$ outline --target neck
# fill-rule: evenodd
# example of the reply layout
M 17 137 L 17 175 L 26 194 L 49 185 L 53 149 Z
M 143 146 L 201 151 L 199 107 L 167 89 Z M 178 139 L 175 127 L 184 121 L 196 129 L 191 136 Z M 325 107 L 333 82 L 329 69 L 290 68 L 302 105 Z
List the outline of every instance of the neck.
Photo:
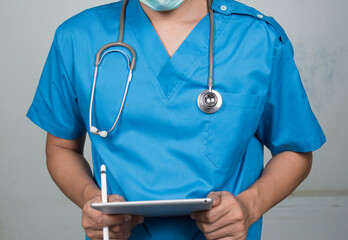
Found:
M 207 0 L 185 0 L 179 7 L 173 10 L 160 12 L 161 11 L 155 11 L 150 8 L 146 5 L 141 2 L 140 3 L 144 11 L 149 18 L 152 23 L 161 24 L 175 23 L 182 24 L 192 23 L 200 21 L 208 12 L 207 5 Z

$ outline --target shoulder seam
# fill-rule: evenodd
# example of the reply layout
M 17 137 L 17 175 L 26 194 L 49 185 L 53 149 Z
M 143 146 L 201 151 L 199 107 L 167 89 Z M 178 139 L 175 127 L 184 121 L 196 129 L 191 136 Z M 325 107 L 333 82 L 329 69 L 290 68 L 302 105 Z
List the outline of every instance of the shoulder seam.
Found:
M 293 49 L 290 41 L 287 41 L 286 43 L 282 45 L 282 46 L 278 51 L 277 55 L 273 58 L 273 63 L 277 61 L 278 61 L 279 57 L 287 45 L 290 44 L 291 46 L 290 45 L 292 56 L 293 58 Z

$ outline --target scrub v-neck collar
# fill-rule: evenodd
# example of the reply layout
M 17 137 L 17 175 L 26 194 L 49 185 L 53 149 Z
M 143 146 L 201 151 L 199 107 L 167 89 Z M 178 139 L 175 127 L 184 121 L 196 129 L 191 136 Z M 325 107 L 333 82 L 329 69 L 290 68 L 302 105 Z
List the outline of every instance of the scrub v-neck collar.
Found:
M 137 46 L 135 46 L 139 61 L 146 65 L 151 77 L 155 80 L 155 83 L 160 85 L 164 100 L 169 100 L 175 93 L 182 84 L 182 81 L 190 81 L 190 77 L 197 64 L 202 57 L 208 56 L 209 42 L 209 33 L 210 31 L 208 14 L 196 25 L 176 51 L 172 57 L 169 56 L 164 46 L 152 24 L 146 14 L 143 10 L 138 0 L 130 0 L 127 7 L 127 25 L 134 35 Z

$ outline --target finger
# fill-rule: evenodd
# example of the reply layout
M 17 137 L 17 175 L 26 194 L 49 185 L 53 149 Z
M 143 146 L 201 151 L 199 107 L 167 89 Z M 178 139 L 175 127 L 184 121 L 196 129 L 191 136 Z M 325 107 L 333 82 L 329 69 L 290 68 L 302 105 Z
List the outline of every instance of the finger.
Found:
M 143 222 L 144 220 L 145 219 L 141 216 L 134 216 L 131 221 L 118 225 L 109 226 L 109 235 L 110 239 L 127 239 L 130 237 L 132 229 L 138 224 Z M 96 225 L 95 224 L 91 219 L 87 219 L 90 223 L 91 228 L 87 228 L 86 231 L 87 236 L 92 240 L 97 239 L 103 239 L 103 233 L 102 228 L 92 228 Z
M 125 229 L 119 230 L 116 232 L 112 231 L 112 227 L 116 227 L 114 226 L 109 226 L 109 239 L 126 239 L 126 236 L 131 234 L 131 229 Z M 103 239 L 103 230 L 99 230 L 101 229 L 97 230 L 93 230 L 89 231 L 89 235 L 87 234 L 88 237 L 90 235 L 93 236 L 93 239 Z
M 83 208 L 82 219 L 82 225 L 85 230 L 90 229 L 98 229 L 100 230 L 103 226 L 103 213 L 100 212 L 88 206 L 87 206 Z
M 103 237 L 103 231 L 97 230 L 88 230 L 90 231 L 86 231 L 86 234 L 89 239 L 93 240 L 98 239 L 102 239 Z
M 210 192 L 207 197 L 208 198 L 212 198 L 213 200 L 212 208 L 213 206 L 213 208 L 219 205 L 220 205 L 221 201 L 222 192 Z
M 143 219 L 139 217 L 133 217 L 133 220 L 130 222 L 125 224 L 112 226 L 109 226 L 109 230 L 110 232 L 109 236 L 111 237 L 115 237 L 115 239 L 128 239 L 131 235 L 133 228 L 141 222 L 143 222 Z
M 130 231 L 137 225 L 143 222 L 144 221 L 143 217 L 133 216 L 131 221 L 126 222 L 123 224 L 109 226 L 110 231 L 117 233 L 117 232 L 121 232 Z
M 133 228 L 138 225 L 143 223 L 144 221 L 144 217 L 142 216 L 134 216 L 134 220 L 132 225 L 132 229 Z
M 132 215 L 114 214 L 113 215 L 103 214 L 102 223 L 102 227 L 116 225 L 121 225 L 125 224 L 130 223 L 133 219 Z
M 232 226 L 234 227 L 225 227 L 218 229 L 215 231 L 207 233 L 205 233 L 206 238 L 209 239 L 215 239 L 238 240 L 245 240 L 248 232 L 244 225 L 240 224 L 236 224 Z
M 233 214 L 236 215 L 240 216 L 241 210 L 240 204 L 237 200 L 237 198 L 230 193 L 225 191 L 221 191 L 223 192 L 211 192 L 208 196 L 216 197 L 216 195 L 218 195 L 217 199 L 216 204 L 220 204 L 207 211 L 195 213 L 191 216 L 192 218 L 202 222 L 208 223 L 212 223 L 223 216 L 228 212 L 232 211 L 236 213 Z
M 229 209 L 224 208 L 222 205 L 220 205 L 207 211 L 195 212 L 191 214 L 191 218 L 197 221 L 206 223 L 210 223 L 210 224 L 215 222 L 219 219 L 221 218 L 231 210 Z
M 222 228 L 226 227 L 232 223 L 226 221 L 225 219 L 221 220 L 219 218 L 219 220 L 213 223 L 209 223 L 201 222 L 197 221 L 196 224 L 199 229 L 203 232 L 206 233 L 210 233 L 218 230 Z
M 87 218 L 83 218 L 83 224 L 84 228 L 93 227 L 93 228 L 97 228 L 99 229 L 107 226 L 124 224 L 125 223 L 129 222 L 133 219 L 131 215 L 110 215 L 99 212 L 89 212 L 86 217 Z
M 126 232 L 117 234 L 110 236 L 109 234 L 109 239 L 112 240 L 126 240 L 130 238 L 131 234 L 130 230 L 129 232 Z
M 90 206 L 93 203 L 100 203 L 101 201 L 101 196 L 99 196 L 95 198 L 90 200 L 84 205 L 83 210 L 83 221 L 85 217 L 87 217 L 93 221 L 95 223 L 99 222 L 101 225 L 103 214 L 103 213 L 95 209 Z
M 235 213 L 230 212 L 230 214 L 227 214 L 223 217 L 212 224 L 209 224 L 200 222 L 196 222 L 197 227 L 202 231 L 203 231 L 208 239 L 220 239 L 220 238 L 228 236 L 233 237 L 232 239 L 242 239 L 247 236 L 248 228 L 246 222 L 241 219 L 238 214 L 239 213 L 233 214 Z
M 122 231 L 124 232 L 112 233 L 114 232 L 109 232 L 109 237 L 110 239 L 114 239 L 121 240 L 128 239 L 131 233 L 131 231 Z
M 138 218 L 133 218 L 132 224 L 130 224 L 124 225 L 123 233 L 122 231 L 120 236 L 119 234 L 120 239 L 128 239 L 131 235 L 133 228 L 137 226 L 139 223 L 137 222 L 139 222 Z
M 125 231 L 126 230 L 131 228 L 132 224 L 133 223 L 129 223 L 127 224 L 121 224 L 109 226 L 109 230 L 114 233 L 120 233 Z
M 112 194 L 114 195 L 108 195 L 108 201 L 111 202 L 123 202 L 125 201 L 123 197 L 117 194 Z
M 86 232 L 89 229 L 100 229 L 94 221 L 86 215 L 82 217 L 82 226 L 85 230 Z
M 215 231 L 221 228 L 225 227 L 231 223 L 227 217 L 229 212 L 226 212 L 222 217 L 218 219 L 214 222 L 210 223 L 200 221 L 196 221 L 196 224 L 197 226 L 202 232 L 207 233 Z
M 233 207 L 235 208 L 225 208 L 226 210 L 225 214 L 221 217 L 216 220 L 215 222 L 211 223 L 197 221 L 197 226 L 206 233 L 215 231 L 222 228 L 226 227 L 229 225 L 233 227 L 242 225 L 245 229 L 245 227 L 248 226 L 247 221 L 247 219 L 242 210 L 239 208 Z
M 128 214 L 105 214 L 104 225 L 104 226 L 108 226 L 121 224 L 126 223 L 132 220 L 132 216 Z M 115 194 L 111 194 L 113 195 L 108 195 L 108 202 L 123 202 L 125 201 L 123 197 L 121 195 Z
M 131 231 L 127 231 L 119 232 L 116 233 L 109 230 L 109 239 L 112 240 L 128 239 L 130 237 L 131 233 Z M 103 231 L 101 230 L 91 230 L 87 232 L 86 233 L 88 238 L 92 240 L 101 239 L 103 239 Z

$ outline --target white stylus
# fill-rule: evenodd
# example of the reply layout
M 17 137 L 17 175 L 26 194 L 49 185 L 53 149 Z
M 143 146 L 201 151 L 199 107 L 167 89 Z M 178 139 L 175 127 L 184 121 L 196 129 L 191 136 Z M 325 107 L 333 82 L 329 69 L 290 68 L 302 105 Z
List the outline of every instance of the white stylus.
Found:
M 106 175 L 106 167 L 107 166 L 103 165 L 101 167 L 101 189 L 102 199 L 102 203 L 107 203 L 107 192 Z M 103 239 L 105 240 L 109 240 L 109 230 L 108 226 L 107 226 L 103 228 Z

